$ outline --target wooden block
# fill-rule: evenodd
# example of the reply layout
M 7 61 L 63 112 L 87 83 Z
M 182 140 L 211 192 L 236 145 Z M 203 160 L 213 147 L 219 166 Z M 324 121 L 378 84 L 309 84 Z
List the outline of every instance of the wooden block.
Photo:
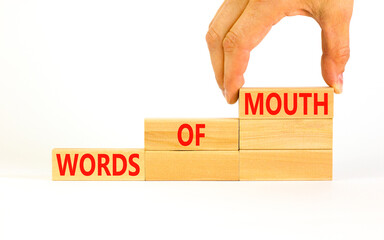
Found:
M 239 119 L 282 118 L 333 118 L 333 88 L 325 87 L 319 87 L 317 88 L 241 88 L 239 94 Z
M 332 150 L 240 150 L 240 180 L 332 180 Z
M 238 119 L 145 119 L 145 150 L 238 150 Z
M 333 123 L 333 119 L 287 119 L 283 120 L 279 119 L 269 119 L 267 120 L 240 120 L 240 149 L 245 150 L 260 149 L 332 149 Z
M 144 153 L 143 149 L 69 149 L 62 148 L 64 149 L 53 149 L 52 154 L 52 179 L 55 180 L 132 180 L 145 180 L 144 157 Z
M 239 180 L 239 166 L 238 151 L 145 151 L 146 165 L 146 180 L 195 180 L 224 180 L 228 181 L 235 180 Z

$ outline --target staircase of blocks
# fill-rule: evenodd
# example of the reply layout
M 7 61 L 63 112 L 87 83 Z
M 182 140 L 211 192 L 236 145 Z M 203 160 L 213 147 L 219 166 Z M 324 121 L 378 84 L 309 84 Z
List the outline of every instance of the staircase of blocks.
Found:
M 199 180 L 227 181 L 282 180 L 332 180 L 333 104 L 333 89 L 328 87 L 316 88 L 242 88 L 239 92 L 239 118 L 224 119 L 145 119 L 145 138 L 144 149 L 107 149 L 57 148 L 52 150 L 52 179 L 57 181 L 86 180 L 96 181 L 113 180 L 182 181 Z

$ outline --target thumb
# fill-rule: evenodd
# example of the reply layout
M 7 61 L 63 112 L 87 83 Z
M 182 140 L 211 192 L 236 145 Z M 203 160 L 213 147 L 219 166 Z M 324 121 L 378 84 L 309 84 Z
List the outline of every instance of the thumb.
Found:
M 323 52 L 321 64 L 322 70 L 322 74 L 325 81 L 328 85 L 334 88 L 335 93 L 341 93 L 343 88 L 343 73 L 348 60 L 350 55 L 349 40 L 349 29 L 350 17 L 347 13 L 343 15 L 342 13 L 331 17 L 327 19 L 325 19 L 325 23 L 321 24 L 322 30 L 322 48 Z

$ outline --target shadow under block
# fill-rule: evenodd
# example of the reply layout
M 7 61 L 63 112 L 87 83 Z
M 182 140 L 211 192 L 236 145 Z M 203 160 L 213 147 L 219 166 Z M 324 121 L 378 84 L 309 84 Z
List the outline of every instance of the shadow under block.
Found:
M 263 120 L 240 120 L 240 150 L 265 150 L 270 149 L 278 150 L 289 149 L 332 149 L 333 125 L 333 119 L 328 119 L 267 119 Z
M 332 180 L 332 150 L 240 150 L 240 180 Z
M 239 119 L 145 119 L 145 150 L 238 150 L 238 143 Z
M 145 180 L 144 153 L 144 149 L 68 149 L 62 148 L 64 149 L 53 149 L 52 154 L 52 180 L 57 180 L 61 181 L 66 180 L 113 180 L 117 181 L 124 180 Z
M 239 119 L 246 119 L 277 118 L 333 118 L 333 97 L 334 93 L 333 88 L 327 87 L 319 87 L 317 88 L 241 88 L 239 94 Z
M 221 180 L 228 181 L 239 180 L 239 151 L 145 151 L 146 165 L 146 180 L 160 180 L 175 181 L 179 180 L 183 181 L 194 180 Z

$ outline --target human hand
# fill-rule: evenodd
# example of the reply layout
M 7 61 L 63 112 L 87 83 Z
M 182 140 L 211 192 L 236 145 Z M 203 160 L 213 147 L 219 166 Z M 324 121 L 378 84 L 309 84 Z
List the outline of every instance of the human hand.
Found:
M 349 43 L 349 25 L 352 14 L 353 6 L 353 0 L 225 0 L 210 24 L 206 39 L 210 53 L 211 60 L 217 82 L 225 97 L 228 103 L 234 104 L 237 101 L 239 89 L 243 86 L 244 82 L 243 75 L 247 67 L 251 50 L 259 44 L 272 27 L 274 25 L 286 16 L 302 15 L 314 18 L 319 24 L 322 29 L 322 47 L 323 53 L 321 61 L 322 73 L 324 79 L 327 84 L 334 88 L 335 93 L 341 93 L 343 85 L 343 73 L 350 54 Z

